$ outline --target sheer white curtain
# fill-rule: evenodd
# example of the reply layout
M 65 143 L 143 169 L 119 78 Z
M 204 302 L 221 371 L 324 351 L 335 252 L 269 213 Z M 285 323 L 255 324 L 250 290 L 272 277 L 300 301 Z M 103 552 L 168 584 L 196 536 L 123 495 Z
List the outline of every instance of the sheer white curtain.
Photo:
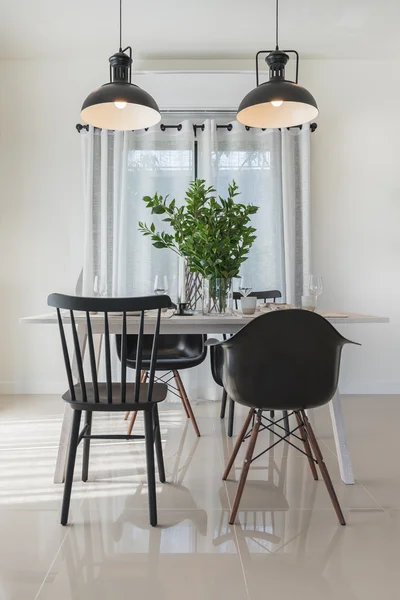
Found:
M 118 132 L 89 128 L 88 132 L 82 135 L 83 165 L 85 176 L 85 231 L 83 285 L 83 295 L 93 295 L 95 276 L 100 283 L 100 288 L 104 293 L 122 296 L 152 294 L 155 275 L 167 275 L 170 296 L 175 297 L 177 289 L 178 261 L 176 254 L 167 250 L 154 249 L 148 236 L 144 237 L 138 230 L 138 221 L 153 222 L 165 230 L 165 225 L 157 215 L 151 215 L 142 199 L 146 195 L 151 196 L 156 192 L 164 196 L 168 194 L 179 203 L 183 202 L 185 191 L 194 177 L 193 129 L 187 120 L 180 130 L 172 129 L 164 132 L 157 128 L 136 132 Z
M 247 129 L 235 121 L 227 128 L 217 128 L 218 121 L 208 120 L 199 136 L 199 175 L 216 188 L 218 194 L 225 196 L 229 182 L 235 179 L 241 193 L 237 201 L 259 205 L 259 209 L 253 220 L 257 238 L 240 273 L 249 277 L 255 290 L 279 289 L 288 303 L 300 304 L 304 277 L 309 272 L 310 172 L 310 129 L 308 124 L 301 129 L 267 130 Z
M 310 228 L 311 224 L 310 175 L 311 160 L 310 155 L 310 127 L 307 123 L 301 129 L 284 129 L 281 134 L 282 140 L 282 197 L 284 236 L 285 281 L 287 302 L 300 306 L 306 277 L 310 272 L 311 250 Z
M 81 133 L 84 177 L 85 227 L 83 278 L 83 295 L 93 295 L 95 276 L 103 293 L 118 295 L 152 295 L 155 275 L 167 275 L 171 298 L 176 301 L 178 282 L 178 258 L 172 251 L 154 249 L 150 240 L 138 231 L 138 221 L 154 222 L 164 230 L 166 225 L 155 215 L 151 215 L 141 198 L 156 193 L 176 199 L 177 204 L 183 203 L 187 187 L 194 178 L 195 144 L 193 124 L 204 124 L 203 131 L 197 127 L 198 177 L 205 179 L 216 188 L 218 194 L 226 196 L 228 183 L 235 179 L 241 192 L 240 202 L 257 204 L 260 208 L 253 220 L 257 231 L 257 239 L 242 270 L 242 274 L 250 275 L 254 289 L 280 289 L 286 301 L 299 303 L 305 274 L 309 272 L 310 172 L 310 127 L 287 130 L 248 130 L 234 120 L 228 128 L 217 128 L 217 124 L 228 125 L 229 119 L 205 119 L 197 116 L 182 122 L 180 130 L 173 128 L 162 131 L 157 127 L 138 132 L 115 132 L 90 128 L 88 132 Z M 221 391 L 212 380 L 208 361 L 182 375 L 191 399 L 214 399 L 220 397 Z

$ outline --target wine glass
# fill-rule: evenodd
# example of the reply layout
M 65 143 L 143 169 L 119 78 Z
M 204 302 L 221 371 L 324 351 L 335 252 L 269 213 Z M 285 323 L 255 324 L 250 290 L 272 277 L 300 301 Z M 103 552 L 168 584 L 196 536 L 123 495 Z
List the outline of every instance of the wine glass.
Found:
M 154 293 L 157 295 L 163 295 L 168 293 L 168 281 L 167 276 L 163 275 L 157 275 L 155 276 L 154 287 Z
M 317 306 L 317 301 L 318 297 L 322 294 L 324 288 L 322 276 L 315 274 L 310 274 L 309 279 L 309 293 L 310 295 L 315 297 L 315 309 Z
M 246 276 L 241 276 L 240 282 L 239 285 L 239 291 L 243 297 L 246 297 L 251 293 L 252 289 L 252 283 L 250 277 Z
M 93 290 L 96 297 L 102 297 L 107 295 L 107 285 L 105 280 L 100 276 L 96 275 L 94 278 Z

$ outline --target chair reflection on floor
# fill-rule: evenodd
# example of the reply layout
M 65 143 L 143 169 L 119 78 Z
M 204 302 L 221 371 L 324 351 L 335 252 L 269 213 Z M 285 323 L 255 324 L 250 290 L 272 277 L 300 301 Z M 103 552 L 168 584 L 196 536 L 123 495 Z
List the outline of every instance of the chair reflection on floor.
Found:
M 246 573 L 246 578 L 250 597 L 260 597 L 260 591 L 268 584 L 268 595 L 277 598 L 292 598 L 299 594 L 299 590 L 308 591 L 304 597 L 327 599 L 332 597 L 332 589 L 329 579 L 335 580 L 335 590 L 343 581 L 343 594 L 334 596 L 348 598 L 348 583 L 342 570 L 343 566 L 340 556 L 347 533 L 346 528 L 338 528 L 333 521 L 332 535 L 323 537 L 319 544 L 319 551 L 315 553 L 315 542 L 312 538 L 318 534 L 319 527 L 314 518 L 325 511 L 302 510 L 276 511 L 248 511 L 240 510 L 238 524 L 230 526 L 228 512 L 226 510 L 224 526 L 229 534 L 229 527 L 237 540 L 237 545 Z M 314 501 L 316 494 L 316 486 L 311 486 L 308 491 L 310 503 Z M 259 559 L 271 557 L 271 560 L 256 560 Z
M 248 492 L 251 488 L 251 504 L 255 505 L 250 507 L 247 500 L 246 509 L 239 512 L 241 530 L 244 538 L 248 537 L 255 543 L 261 546 L 265 544 L 278 545 L 281 540 L 280 536 L 275 533 L 276 529 L 275 517 L 277 513 L 280 517 L 290 508 L 284 492 L 289 452 L 289 446 L 283 446 L 279 459 L 273 447 L 268 457 L 268 464 L 255 467 L 256 470 L 265 472 L 266 477 L 258 481 L 251 481 Z M 236 483 L 232 481 L 226 483 L 220 490 L 220 496 L 222 509 L 220 519 L 218 537 L 213 541 L 216 546 L 231 540 L 237 545 L 234 526 L 229 524 L 229 518 L 230 508 L 225 501 L 226 495 L 236 487 Z M 233 446 L 233 442 L 222 433 L 221 438 L 224 442 L 224 456 L 230 456 Z M 272 510 L 260 510 L 260 506 L 267 505 L 271 502 Z M 254 496 L 254 491 L 258 486 L 261 493 Z M 249 496 L 244 495 L 244 504 Z M 272 441 L 273 435 L 271 431 L 269 435 Z M 234 467 L 236 471 L 240 467 Z M 232 484 L 232 490 L 228 489 Z
M 200 441 L 199 437 L 188 436 L 189 421 L 185 421 L 171 470 L 168 474 L 168 485 L 159 487 L 157 495 L 159 506 L 159 525 L 156 529 L 149 525 L 146 513 L 146 484 L 141 482 L 137 485 L 133 495 L 130 488 L 121 504 L 120 514 L 116 518 L 107 520 L 106 516 L 115 514 L 118 504 L 110 492 L 96 502 L 96 496 L 87 498 L 81 511 L 83 516 L 83 525 L 78 518 L 75 529 L 80 533 L 68 536 L 62 550 L 67 567 L 69 583 L 76 588 L 75 596 L 71 588 L 71 598 L 79 597 L 83 590 L 99 584 L 101 569 L 116 570 L 116 578 L 121 568 L 121 557 L 125 543 L 129 550 L 126 554 L 128 561 L 132 554 L 132 546 L 136 548 L 135 553 L 146 557 L 133 581 L 135 594 L 142 593 L 145 598 L 166 598 L 168 591 L 166 585 L 158 575 L 160 557 L 163 553 L 163 544 L 179 535 L 180 526 L 186 529 L 184 522 L 191 522 L 187 526 L 191 531 L 190 536 L 185 536 L 189 545 L 187 553 L 197 552 L 198 536 L 204 537 L 207 533 L 208 523 L 207 512 L 198 506 L 190 491 L 183 483 Z M 169 494 L 173 497 L 173 509 L 163 507 L 163 497 Z M 131 455 L 133 445 L 119 444 Z M 167 507 L 171 506 L 172 501 L 166 501 Z M 192 440 L 188 449 L 187 440 Z M 98 517 L 100 512 L 104 513 L 102 518 Z M 96 483 L 93 488 L 96 494 Z M 186 457 L 181 456 L 185 451 Z

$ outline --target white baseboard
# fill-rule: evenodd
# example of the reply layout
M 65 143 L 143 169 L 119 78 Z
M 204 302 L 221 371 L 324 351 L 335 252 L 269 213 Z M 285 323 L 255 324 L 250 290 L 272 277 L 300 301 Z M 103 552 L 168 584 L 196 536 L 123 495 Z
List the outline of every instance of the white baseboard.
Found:
M 68 386 L 65 382 L 53 382 L 43 381 L 39 382 L 25 381 L 0 381 L 0 395 L 11 395 L 34 394 L 40 395 L 41 394 L 47 395 L 48 394 L 64 394 Z

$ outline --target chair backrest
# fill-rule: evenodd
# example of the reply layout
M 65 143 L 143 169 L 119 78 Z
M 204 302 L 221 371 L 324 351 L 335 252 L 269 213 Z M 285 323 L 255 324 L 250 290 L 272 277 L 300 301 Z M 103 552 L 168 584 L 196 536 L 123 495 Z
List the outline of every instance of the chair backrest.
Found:
M 120 383 L 118 394 L 118 402 L 139 402 L 140 389 L 142 354 L 144 331 L 144 316 L 146 310 L 157 310 L 154 324 L 153 341 L 149 372 L 147 401 L 151 400 L 154 383 L 154 378 L 160 327 L 161 309 L 169 307 L 171 300 L 167 295 L 130 298 L 114 298 L 82 297 L 57 294 L 51 294 L 48 298 L 48 305 L 56 308 L 57 312 L 62 348 L 71 398 L 73 402 L 77 400 L 77 390 L 74 385 L 71 357 L 73 353 L 76 366 L 79 388 L 79 401 L 86 403 L 88 398 L 87 387 L 89 382 L 85 376 L 84 359 L 85 348 L 78 327 L 86 334 L 88 346 L 92 388 L 95 402 L 100 402 L 96 360 L 93 333 L 102 333 L 104 344 L 107 395 L 107 403 L 112 405 L 113 399 L 117 401 L 113 387 L 111 361 L 110 328 L 109 315 L 115 312 L 113 319 L 117 318 L 122 341 Z M 140 313 L 138 320 L 138 336 L 134 398 L 126 398 L 126 381 L 127 315 L 130 311 Z M 72 348 L 69 349 L 65 329 L 66 324 L 71 324 L 72 332 Z
M 268 300 L 272 300 L 275 304 L 277 298 L 281 298 L 283 296 L 279 290 L 270 290 L 268 291 L 254 291 L 249 294 L 249 296 L 254 297 L 261 299 L 265 302 Z M 233 298 L 235 302 L 235 308 L 238 309 L 238 300 L 240 300 L 243 295 L 239 292 L 233 292 Z
M 287 409 L 310 408 L 321 405 L 331 400 L 337 389 L 340 365 L 341 349 L 347 343 L 352 343 L 342 337 L 328 321 L 319 315 L 305 310 L 294 309 L 269 312 L 255 318 L 235 335 L 223 342 L 220 346 L 223 350 L 222 363 L 222 377 L 224 388 L 232 399 L 247 406 L 265 409 Z

